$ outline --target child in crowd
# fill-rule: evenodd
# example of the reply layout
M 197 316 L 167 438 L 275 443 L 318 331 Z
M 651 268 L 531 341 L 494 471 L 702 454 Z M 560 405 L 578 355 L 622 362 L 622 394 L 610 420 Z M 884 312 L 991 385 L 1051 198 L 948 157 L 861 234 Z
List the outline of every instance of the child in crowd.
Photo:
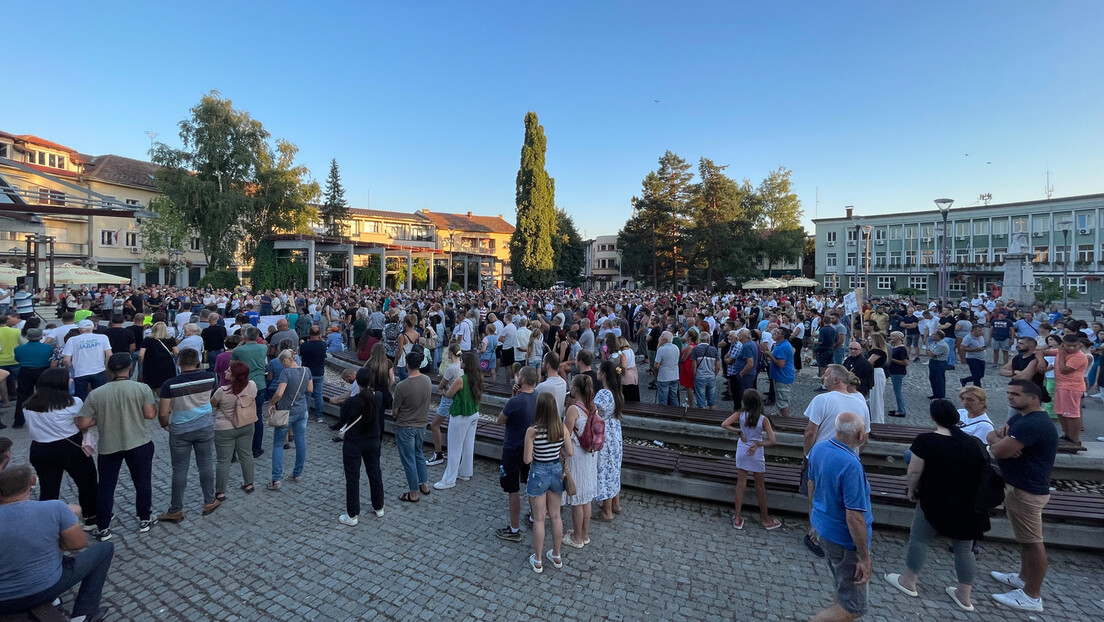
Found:
M 763 448 L 774 445 L 776 441 L 775 434 L 768 418 L 763 415 L 763 399 L 757 388 L 746 389 L 742 396 L 743 411 L 735 412 L 721 424 L 722 428 L 739 435 L 736 456 L 738 479 L 734 497 L 735 513 L 731 523 L 736 530 L 743 529 L 742 507 L 748 474 L 752 472 L 763 527 L 768 531 L 777 529 L 782 526 L 782 521 L 769 516 L 765 485 L 765 453 Z

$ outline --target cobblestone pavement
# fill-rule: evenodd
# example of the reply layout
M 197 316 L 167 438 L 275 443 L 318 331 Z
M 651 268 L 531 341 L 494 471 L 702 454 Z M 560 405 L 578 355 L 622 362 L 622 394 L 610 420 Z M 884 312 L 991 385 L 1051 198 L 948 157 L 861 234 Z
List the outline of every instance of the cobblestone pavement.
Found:
M 563 570 L 546 565 L 542 576 L 530 572 L 528 531 L 522 544 L 499 541 L 491 533 L 506 522 L 506 499 L 497 484 L 497 464 L 477 459 L 474 479 L 449 491 L 438 491 L 416 504 L 396 502 L 405 482 L 391 436 L 385 440 L 383 458 L 387 514 L 379 520 L 368 511 L 357 527 L 342 527 L 335 518 L 344 511 L 344 482 L 339 449 L 326 426 L 308 425 L 308 464 L 302 483 L 285 482 L 281 491 L 244 494 L 237 489 L 238 475 L 232 467 L 229 500 L 212 515 L 201 518 L 201 495 L 193 466 L 185 501 L 185 522 L 159 525 L 140 535 L 132 511 L 132 487 L 125 468 L 116 494 L 115 557 L 104 597 L 116 620 L 510 620 L 538 618 L 580 620 L 804 620 L 829 603 L 831 595 L 829 569 L 800 543 L 807 525 L 800 516 L 784 515 L 785 527 L 769 533 L 758 527 L 757 513 L 747 511 L 748 527 L 738 533 L 729 526 L 730 507 L 635 491 L 624 494 L 624 513 L 613 524 L 592 524 L 592 544 L 581 550 L 565 549 Z M 942 589 L 954 581 L 952 558 L 941 541 L 934 546 L 921 579 L 921 598 L 911 599 L 889 588 L 881 574 L 901 570 L 908 536 L 898 531 L 878 530 L 873 545 L 875 571 L 868 619 L 890 622 L 933 619 L 1083 621 L 1104 616 L 1103 558 L 1083 552 L 1050 550 L 1051 567 L 1044 587 L 1045 613 L 1029 616 L 1002 609 L 987 596 L 999 588 L 987 571 L 1017 569 L 1017 554 L 1011 545 L 982 543 L 975 614 L 956 611 Z M 167 507 L 170 477 L 166 434 L 151 425 L 157 449 L 154 470 L 154 512 Z M 15 461 L 26 461 L 29 441 L 25 430 L 4 430 L 15 442 Z M 270 468 L 269 453 L 257 460 L 256 482 L 264 485 Z M 62 494 L 74 501 L 76 491 L 67 480 Z M 443 467 L 430 467 L 431 478 L 441 474 Z M 361 503 L 368 503 L 366 482 Z

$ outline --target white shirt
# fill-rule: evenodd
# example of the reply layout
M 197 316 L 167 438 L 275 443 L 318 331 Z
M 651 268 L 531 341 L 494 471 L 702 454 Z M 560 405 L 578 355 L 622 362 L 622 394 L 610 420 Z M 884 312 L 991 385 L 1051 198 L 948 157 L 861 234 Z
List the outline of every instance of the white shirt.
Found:
M 521 327 L 516 329 L 515 334 L 515 360 L 520 362 L 525 360 L 532 331 L 527 327 Z
M 181 340 L 178 345 L 178 351 L 182 351 L 185 349 L 191 349 L 201 354 L 204 350 L 202 338 L 198 335 L 192 335 Z
M 75 419 L 79 414 L 83 404 L 82 400 L 73 396 L 74 404 L 66 408 L 46 413 L 42 413 L 25 409 L 26 422 L 32 440 L 41 443 L 53 442 L 71 437 L 80 432 L 75 423 Z
M 959 409 L 961 429 L 968 434 L 979 438 L 983 444 L 988 445 L 987 437 L 988 433 L 994 430 L 994 426 L 986 412 L 977 417 L 971 418 L 965 409 Z
M 500 338 L 501 344 L 504 349 L 514 349 L 516 345 L 517 335 L 517 328 L 511 323 L 506 325 L 501 329 Z
M 851 412 L 861 415 L 865 421 L 866 432 L 870 432 L 870 420 L 869 409 L 866 402 L 861 393 L 848 394 L 837 391 L 831 391 L 816 395 L 809 404 L 804 414 L 813 423 L 819 426 L 815 445 L 835 437 L 835 420 L 839 413 L 846 412 Z
M 65 341 L 65 336 L 72 330 L 78 327 L 74 324 L 64 324 L 53 329 L 53 330 L 49 335 L 57 345 L 64 345 Z
M 567 392 L 567 384 L 559 375 L 554 375 L 539 384 L 538 384 L 535 390 L 538 395 L 542 393 L 549 393 L 555 398 L 558 413 L 561 419 L 564 417 L 565 403 Z
M 105 371 L 106 353 L 110 351 L 110 341 L 106 335 L 91 333 L 83 333 L 68 340 L 64 346 L 62 354 L 71 358 L 74 377 L 86 376 L 100 373 Z

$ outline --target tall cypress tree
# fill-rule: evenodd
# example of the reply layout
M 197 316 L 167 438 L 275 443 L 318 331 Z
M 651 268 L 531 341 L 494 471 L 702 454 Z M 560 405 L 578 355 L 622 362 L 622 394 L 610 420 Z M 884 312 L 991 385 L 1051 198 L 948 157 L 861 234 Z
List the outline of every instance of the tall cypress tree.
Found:
M 349 211 L 347 203 L 344 197 L 345 193 L 340 177 L 339 169 L 336 159 L 332 159 L 329 173 L 324 192 L 324 201 L 320 209 L 320 213 L 325 231 L 325 235 L 339 237 L 343 235 L 346 227 L 344 221 L 349 217 Z
M 535 113 L 530 111 L 525 115 L 525 133 L 520 166 L 516 181 L 516 229 L 510 241 L 510 260 L 513 279 L 518 285 L 528 288 L 549 288 L 555 281 L 554 256 L 551 240 L 556 231 L 556 219 L 554 193 L 554 182 L 545 169 L 546 137 Z

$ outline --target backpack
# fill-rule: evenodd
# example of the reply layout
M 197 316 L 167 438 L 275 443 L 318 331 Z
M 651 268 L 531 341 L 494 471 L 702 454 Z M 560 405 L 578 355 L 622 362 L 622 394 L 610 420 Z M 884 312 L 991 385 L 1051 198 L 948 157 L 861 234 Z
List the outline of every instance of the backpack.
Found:
M 597 452 L 603 448 L 605 440 L 605 421 L 596 413 L 592 414 L 588 412 L 578 403 L 574 405 L 588 415 L 582 434 L 577 436 L 580 447 L 585 451 L 590 452 Z
M 1005 483 L 999 465 L 993 460 L 988 458 L 981 474 L 976 497 L 974 511 L 978 514 L 986 514 L 1004 502 L 1005 496 Z
M 256 402 L 256 397 L 244 397 L 239 394 L 235 396 L 236 405 L 234 414 L 226 417 L 234 428 L 239 428 L 246 425 L 254 423 L 257 419 Z M 229 393 L 229 387 L 224 387 L 223 390 Z
M 306 314 L 300 314 L 297 319 L 295 326 L 295 329 L 300 338 L 306 338 L 309 334 L 310 329 L 313 323 L 310 316 Z

